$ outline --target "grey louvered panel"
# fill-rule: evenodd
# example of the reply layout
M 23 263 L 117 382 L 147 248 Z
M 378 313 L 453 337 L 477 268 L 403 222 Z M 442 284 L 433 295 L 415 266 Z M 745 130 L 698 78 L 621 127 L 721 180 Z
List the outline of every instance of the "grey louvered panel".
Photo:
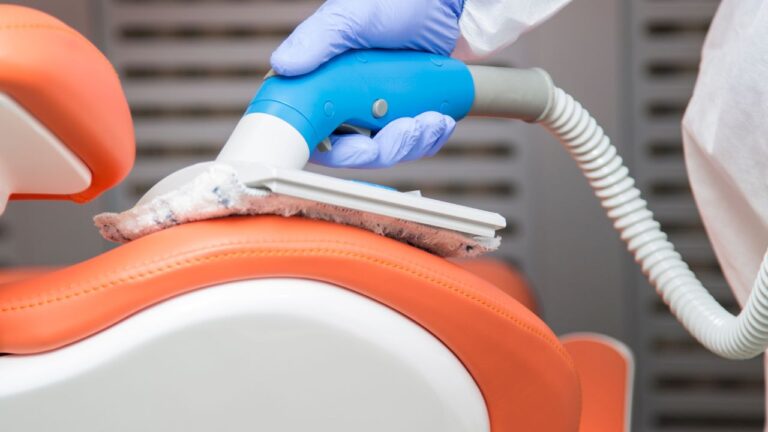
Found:
M 207 143 L 216 147 L 220 146 L 225 142 L 239 118 L 240 114 L 228 114 L 223 116 L 219 115 L 214 118 L 206 118 L 204 122 L 194 118 L 166 118 L 154 116 L 150 118 L 134 118 L 138 145 L 140 149 L 150 143 L 162 142 L 169 146 L 176 146 L 183 147 L 193 143 Z M 447 145 L 446 149 L 458 147 L 476 148 L 484 146 L 499 149 L 505 149 L 509 153 L 513 153 L 523 157 L 524 146 L 517 142 L 521 126 L 511 121 L 501 121 L 478 119 L 466 119 L 457 129 L 453 138 Z M 243 104 L 242 111 L 253 94 L 248 93 Z M 161 107 L 166 105 L 157 105 Z
M 647 59 L 652 61 L 667 60 L 673 59 L 678 62 L 683 61 L 695 61 L 698 57 L 698 53 L 704 41 L 703 35 L 697 36 L 689 36 L 672 38 L 670 39 L 659 37 L 647 39 L 639 43 L 639 48 L 646 51 L 648 54 Z
M 758 361 L 741 362 L 739 368 L 730 368 L 726 371 L 723 370 L 726 360 L 718 359 L 714 359 L 709 356 L 701 358 L 695 365 L 691 365 L 689 355 L 670 355 L 666 356 L 661 356 L 642 366 L 653 372 L 656 377 L 663 379 L 669 377 L 694 381 L 704 377 L 715 376 L 722 379 L 743 380 L 753 379 L 761 373 L 762 369 L 762 363 Z M 761 382 L 760 378 L 756 381 Z
M 652 82 L 644 82 L 639 84 L 637 89 L 639 98 L 644 99 L 651 102 L 657 100 L 667 101 L 671 99 L 684 105 L 692 92 L 694 84 L 688 77 L 669 77 L 668 78 L 655 80 Z
M 260 82 L 251 78 L 232 78 L 228 79 L 214 78 L 196 79 L 154 80 L 147 81 L 133 80 L 126 84 L 124 89 L 129 98 L 129 102 L 132 107 L 158 106 L 169 107 L 184 107 L 190 105 L 204 105 L 214 108 L 230 108 L 234 107 L 241 109 L 248 101 L 251 95 L 258 89 Z
M 648 122 L 647 119 L 639 118 L 637 120 L 642 127 L 637 129 L 636 139 L 641 140 L 650 144 L 663 140 L 675 145 L 679 149 L 678 156 L 682 156 L 682 142 L 680 126 L 679 122 Z M 645 151 L 643 157 L 651 158 L 652 155 Z M 644 150 L 648 150 L 647 145 Z
M 645 176 L 653 177 L 646 182 L 652 185 L 663 185 L 668 184 L 675 185 L 679 185 L 687 188 L 688 185 L 685 165 L 680 158 L 669 159 L 664 161 L 654 161 L 653 165 L 648 167 L 648 171 L 642 174 Z
M 235 2 L 185 2 L 180 6 L 178 2 L 125 2 L 113 1 L 110 5 L 110 15 L 113 28 L 157 26 L 163 28 L 172 28 L 176 26 L 192 27 L 237 26 L 267 30 L 292 28 L 298 20 L 311 14 L 323 2 L 318 0 L 273 0 L 269 1 Z
M 688 184 L 683 157 L 680 122 L 695 81 L 700 52 L 708 24 L 719 2 L 714 0 L 678 0 L 672 1 L 632 0 L 630 17 L 632 30 L 631 49 L 632 116 L 635 175 L 652 209 L 681 253 L 718 301 L 735 311 L 738 307 L 722 275 L 703 228 Z M 639 406 L 637 421 L 638 431 L 762 431 L 764 403 L 762 358 L 744 362 L 734 362 L 718 358 L 701 347 L 669 313 L 643 278 L 638 278 L 636 304 L 637 336 L 635 350 L 641 367 L 638 372 Z
M 744 431 L 754 432 L 763 430 L 762 426 L 763 420 L 760 411 L 750 412 L 718 411 L 709 411 L 705 408 L 692 407 L 689 409 L 677 408 L 660 408 L 657 415 L 652 418 L 647 419 L 649 426 L 649 430 L 671 431 L 675 432 L 688 431 L 706 432 L 713 431 Z M 677 398 L 683 400 L 685 398 Z
M 260 68 L 265 72 L 269 70 L 268 58 L 282 40 L 282 37 L 253 38 L 249 40 L 235 40 L 231 41 L 223 40 L 208 41 L 204 40 L 184 41 L 141 41 L 117 44 L 115 54 L 111 56 L 112 60 L 116 67 L 146 68 L 195 67 L 205 67 L 220 68 L 226 66 L 253 67 Z
M 422 184 L 433 184 L 437 183 L 452 184 L 502 184 L 507 185 L 517 180 L 517 175 L 510 166 L 514 165 L 504 161 L 483 163 L 483 169 L 469 170 L 465 161 L 449 161 L 436 159 L 410 164 L 406 164 L 388 169 L 387 171 L 381 170 L 330 171 L 326 169 L 316 169 L 325 173 L 335 172 L 337 176 L 344 177 L 358 178 L 362 180 L 380 183 L 405 183 L 412 181 Z
M 709 240 L 703 231 L 701 225 L 695 221 L 685 220 L 677 220 L 673 217 L 667 217 L 665 218 L 658 218 L 664 226 L 664 230 L 673 241 L 675 245 L 682 247 L 702 248 L 706 249 L 710 248 Z
M 237 122 L 238 117 L 207 119 L 203 122 L 198 119 L 137 119 L 135 123 L 137 146 L 142 149 L 148 143 L 161 143 L 177 147 L 183 147 L 193 143 L 207 143 L 220 146 L 229 135 Z
M 712 431 L 727 430 L 728 432 L 743 431 L 747 432 L 762 431 L 762 417 L 757 413 L 713 412 L 708 412 L 704 409 L 698 408 L 693 408 L 689 410 L 669 410 L 661 409 L 658 416 L 652 420 L 653 430 L 658 430 L 678 432 L 685 431 L 707 432 Z
M 693 198 L 689 196 L 687 197 L 676 198 L 668 197 L 654 197 L 651 205 L 651 209 L 662 224 L 666 216 L 670 216 L 674 217 L 683 214 L 689 214 L 697 212 L 697 209 Z M 641 183 L 643 190 L 647 190 L 649 188 Z M 650 194 L 646 193 L 647 197 Z
M 763 408 L 763 405 L 759 398 L 755 398 L 753 393 L 760 393 L 763 389 L 758 387 L 757 391 L 753 389 L 730 398 L 723 398 L 719 391 L 706 392 L 699 389 L 695 389 L 688 391 L 676 391 L 672 392 L 668 390 L 659 396 L 659 401 L 661 405 L 675 405 L 679 411 L 686 411 L 695 413 L 706 412 L 710 414 L 725 415 L 729 416 L 747 414 L 751 415 L 760 414 Z
M 0 267 L 10 266 L 20 264 L 14 251 L 14 245 L 12 239 L 9 235 L 4 233 L 0 237 Z M 10 224 L 6 223 L 7 224 L 0 225 L 0 233 L 8 229 Z
M 467 184 L 480 183 L 509 185 L 519 180 L 521 170 L 515 171 L 515 166 L 521 165 L 502 161 L 485 162 L 482 169 L 468 171 L 466 162 L 458 160 L 445 160 L 435 159 L 421 161 L 417 163 L 405 164 L 385 170 L 333 170 L 317 168 L 312 169 L 323 173 L 334 173 L 338 177 L 346 177 L 385 184 L 394 183 L 404 183 L 412 181 L 422 184 Z M 142 160 L 142 164 L 134 169 L 131 175 L 135 180 L 145 179 L 149 180 L 168 171 L 202 161 L 198 158 L 184 158 L 174 157 L 172 161 L 165 158 Z M 514 186 L 508 188 L 514 190 Z
M 750 426 L 748 425 L 744 426 L 740 424 L 735 426 L 732 424 L 726 429 L 730 432 L 754 432 L 761 429 L 754 426 Z M 702 432 L 702 428 L 698 424 L 693 426 L 677 426 L 673 428 L 675 429 L 669 428 L 663 430 L 678 432 Z M 750 421 L 749 424 L 759 423 L 760 422 L 754 421 Z
M 651 209 L 656 216 L 656 217 L 663 225 L 665 220 L 673 220 L 685 215 L 689 215 L 698 211 L 695 202 L 691 196 L 679 199 L 669 198 L 661 198 L 655 197 L 653 201 Z M 688 216 L 688 221 L 691 221 L 690 216 Z M 647 189 L 646 185 L 641 185 L 646 189 Z
M 668 316 L 668 314 L 657 314 L 659 315 L 648 327 L 649 332 L 663 338 L 672 338 L 689 337 L 688 333 L 683 328 L 673 317 Z M 730 299 L 726 290 L 722 290 L 719 292 L 712 292 L 713 296 L 724 303 L 724 304 L 732 307 L 736 307 L 735 301 L 733 301 L 731 297 Z M 702 354 L 707 353 L 706 349 L 698 345 L 693 345 L 692 350 Z
M 672 22 L 693 22 L 701 20 L 709 20 L 714 14 L 720 1 L 718 0 L 645 0 L 641 8 L 637 8 L 633 11 L 635 15 L 634 18 L 636 23 L 661 22 L 665 22 L 669 20 L 676 20 Z

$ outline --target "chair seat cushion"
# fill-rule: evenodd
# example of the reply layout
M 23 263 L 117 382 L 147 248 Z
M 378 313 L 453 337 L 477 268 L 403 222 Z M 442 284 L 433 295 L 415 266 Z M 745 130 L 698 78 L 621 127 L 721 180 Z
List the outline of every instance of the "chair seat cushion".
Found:
M 328 282 L 360 293 L 402 313 L 432 333 L 456 354 L 476 381 L 486 400 L 493 431 L 532 430 L 553 431 L 577 431 L 581 404 L 578 377 L 570 357 L 553 333 L 528 309 L 497 288 L 455 264 L 393 240 L 359 229 L 326 222 L 295 218 L 269 217 L 240 217 L 200 222 L 179 226 L 139 239 L 78 265 L 0 287 L 0 352 L 24 354 L 51 350 L 82 339 L 149 306 L 186 292 L 236 280 L 275 277 L 306 278 Z

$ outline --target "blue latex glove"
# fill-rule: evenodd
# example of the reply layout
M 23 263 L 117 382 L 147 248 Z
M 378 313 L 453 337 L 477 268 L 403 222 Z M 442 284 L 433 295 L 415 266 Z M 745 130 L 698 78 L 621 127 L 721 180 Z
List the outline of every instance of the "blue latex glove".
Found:
M 293 76 L 308 73 L 332 58 L 350 49 L 382 48 L 387 49 L 411 49 L 449 56 L 460 34 L 458 22 L 465 0 L 328 0 L 310 17 L 295 29 L 273 54 L 271 59 L 272 67 L 280 75 Z M 334 149 L 327 153 L 314 152 L 312 162 L 333 167 L 368 168 L 383 168 L 402 162 L 433 156 L 449 138 L 455 127 L 455 121 L 449 117 L 433 111 L 413 118 L 404 118 L 393 121 L 371 138 L 360 135 L 339 135 L 330 137 Z

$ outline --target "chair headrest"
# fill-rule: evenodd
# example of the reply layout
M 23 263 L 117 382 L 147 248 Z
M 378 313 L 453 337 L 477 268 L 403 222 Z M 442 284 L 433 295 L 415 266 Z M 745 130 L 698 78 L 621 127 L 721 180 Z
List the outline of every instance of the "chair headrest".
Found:
M 81 202 L 89 201 L 119 182 L 128 174 L 134 162 L 135 148 L 133 127 L 128 105 L 115 70 L 103 54 L 81 34 L 57 19 L 34 9 L 12 5 L 0 5 L 0 91 L 10 98 L 79 160 L 90 173 L 90 183 L 81 190 L 64 194 L 56 190 L 36 190 L 31 193 L 22 186 L 9 191 L 12 198 L 33 198 L 66 199 Z M 1 152 L 14 158 L 36 158 L 35 154 L 17 150 Z M 0 146 L 15 145 L 24 151 L 23 143 L 0 143 Z M 3 161 L 11 166 L 15 160 Z

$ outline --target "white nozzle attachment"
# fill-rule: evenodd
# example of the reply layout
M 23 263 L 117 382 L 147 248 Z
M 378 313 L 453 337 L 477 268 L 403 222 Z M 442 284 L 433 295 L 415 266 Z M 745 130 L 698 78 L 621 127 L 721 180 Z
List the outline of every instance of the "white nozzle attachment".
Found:
M 281 168 L 302 169 L 307 164 L 310 155 L 307 143 L 303 137 L 295 128 L 285 121 L 272 115 L 261 113 L 252 113 L 244 116 L 238 123 L 216 160 L 223 162 L 255 162 Z

